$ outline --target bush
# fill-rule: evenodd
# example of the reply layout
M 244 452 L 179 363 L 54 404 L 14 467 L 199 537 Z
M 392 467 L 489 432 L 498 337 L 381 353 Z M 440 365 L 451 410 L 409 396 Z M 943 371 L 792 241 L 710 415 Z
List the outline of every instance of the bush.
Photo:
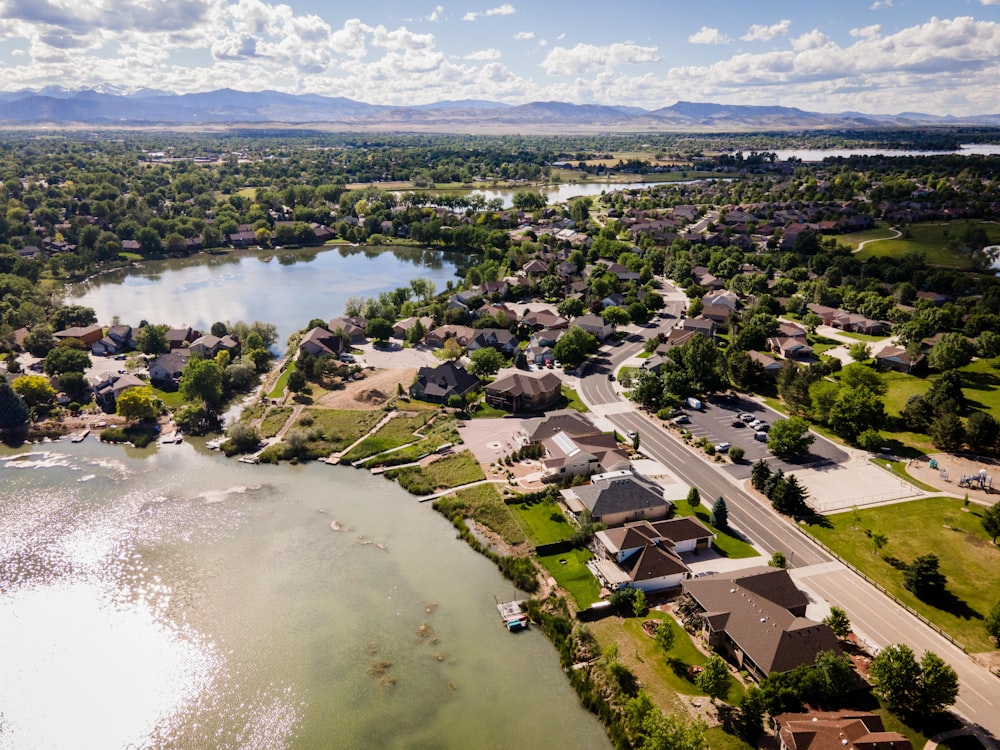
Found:
M 102 430 L 99 437 L 100 441 L 110 443 L 123 443 L 129 441 L 124 431 L 119 428 L 107 428 Z
M 728 454 L 733 463 L 738 463 L 742 461 L 745 455 L 745 451 L 742 447 L 738 446 L 732 446 L 729 450 Z

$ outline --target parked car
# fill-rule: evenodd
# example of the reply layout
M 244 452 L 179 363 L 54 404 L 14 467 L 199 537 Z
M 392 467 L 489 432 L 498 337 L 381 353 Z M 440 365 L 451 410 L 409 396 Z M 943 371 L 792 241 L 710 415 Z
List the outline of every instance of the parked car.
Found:
M 758 431 L 754 435 L 754 439 L 760 442 L 766 442 L 768 437 L 767 433 Z
M 753 414 L 747 413 L 740 413 L 737 418 L 745 423 L 749 423 L 754 421 L 757 419 Z
M 694 410 L 699 411 L 703 409 L 703 404 L 698 398 L 690 397 L 685 400 L 685 404 L 690 408 Z
M 339 355 L 339 360 L 344 363 L 353 363 L 356 361 L 354 356 L 350 353 L 344 352 Z
M 770 430 L 770 425 L 763 422 L 756 427 L 756 431 L 766 433 Z
M 686 424 L 690 422 L 690 418 L 686 415 L 681 415 L 672 419 L 673 424 L 677 425 Z
M 735 428 L 743 428 L 747 425 L 743 421 L 739 419 L 736 419 L 732 421 L 731 426 Z
M 715 445 L 714 450 L 718 453 L 724 454 L 728 452 L 731 446 L 731 444 L 727 442 L 723 442 Z
M 755 419 L 748 424 L 752 429 L 756 430 L 764 423 L 761 419 Z

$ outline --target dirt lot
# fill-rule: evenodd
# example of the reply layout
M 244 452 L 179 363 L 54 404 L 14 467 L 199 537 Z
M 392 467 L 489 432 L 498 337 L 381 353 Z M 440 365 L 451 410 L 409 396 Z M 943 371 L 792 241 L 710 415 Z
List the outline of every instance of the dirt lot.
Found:
M 939 488 L 942 492 L 962 497 L 967 493 L 970 500 L 991 505 L 997 502 L 1000 491 L 1000 464 L 992 459 L 953 455 L 944 453 L 938 453 L 911 461 L 906 468 L 913 477 L 931 486 Z M 978 475 L 984 469 L 987 477 L 993 477 L 994 483 L 992 489 L 982 490 L 973 487 L 967 488 L 958 487 L 962 476 Z M 937 462 L 937 468 L 931 469 L 929 465 L 930 458 Z M 947 471 L 947 480 L 942 475 L 941 470 Z
M 322 396 L 317 403 L 318 406 L 334 409 L 347 409 L 368 410 L 379 407 L 397 394 L 397 385 L 402 384 L 404 389 L 408 388 L 415 378 L 416 368 L 404 369 L 376 370 L 362 380 L 349 382 L 343 390 L 333 391 Z

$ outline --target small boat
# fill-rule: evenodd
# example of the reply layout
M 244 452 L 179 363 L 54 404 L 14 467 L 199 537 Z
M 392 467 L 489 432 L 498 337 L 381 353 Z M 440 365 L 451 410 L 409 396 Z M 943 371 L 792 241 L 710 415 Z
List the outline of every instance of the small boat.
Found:
M 502 603 L 498 602 L 497 607 L 502 619 L 503 623 L 509 632 L 514 632 L 529 628 L 529 619 L 527 615 L 521 608 L 521 602 L 517 601 Z
M 179 444 L 184 440 L 180 431 L 174 431 L 161 436 L 158 441 L 160 445 L 175 444 Z
M 207 441 L 205 445 L 209 450 L 220 450 L 222 445 L 229 439 L 224 436 Z
M 71 437 L 71 442 L 75 443 L 79 443 L 84 441 L 88 437 L 90 433 L 90 429 L 84 429 L 83 431 L 75 434 Z
M 259 464 L 259 459 L 258 455 L 254 454 L 247 454 L 242 456 L 237 460 L 240 462 L 250 464 Z

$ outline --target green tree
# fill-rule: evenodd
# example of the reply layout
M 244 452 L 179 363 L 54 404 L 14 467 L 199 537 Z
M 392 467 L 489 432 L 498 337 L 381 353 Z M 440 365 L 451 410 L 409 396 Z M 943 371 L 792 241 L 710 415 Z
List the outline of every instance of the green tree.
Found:
M 161 403 L 150 386 L 128 388 L 118 396 L 116 402 L 116 413 L 129 421 L 148 419 L 153 419 L 160 413 Z
M 926 651 L 920 661 L 920 675 L 918 683 L 919 702 L 917 708 L 921 715 L 932 715 L 942 712 L 955 703 L 959 689 L 958 676 L 954 669 L 935 653 L 930 651 Z
M 136 344 L 138 349 L 146 354 L 159 354 L 169 352 L 170 346 L 166 336 L 168 328 L 164 325 L 150 325 L 148 324 L 139 328 L 136 333 Z
M 223 372 L 213 360 L 191 359 L 183 369 L 179 385 L 179 389 L 186 400 L 202 402 L 208 410 L 213 410 L 221 402 L 223 391 Z
M 92 395 L 91 387 L 83 373 L 74 371 L 70 371 L 61 375 L 58 380 L 59 388 L 73 401 L 83 403 L 87 402 L 91 399 Z
M 870 666 L 870 682 L 875 693 L 884 700 L 891 711 L 898 713 L 909 711 L 917 704 L 917 696 L 919 688 L 920 668 L 911 649 L 904 644 L 895 644 L 882 649 L 874 658 Z
M 862 449 L 871 452 L 877 452 L 885 443 L 884 437 L 879 431 L 872 428 L 868 428 L 858 435 L 857 440 L 857 445 Z
M 848 348 L 848 355 L 856 362 L 861 363 L 871 358 L 871 347 L 864 342 L 860 341 L 851 344 Z
M 922 600 L 935 599 L 945 592 L 947 580 L 945 576 L 939 569 L 939 559 L 935 553 L 926 553 L 915 558 L 913 562 L 909 564 L 904 572 L 903 579 L 904 587 Z
M 469 355 L 470 363 L 469 371 L 479 377 L 487 377 L 494 374 L 506 364 L 506 359 L 500 352 L 491 347 L 484 347 L 474 351 Z
M 824 379 L 813 382 L 809 387 L 809 396 L 811 407 L 811 416 L 816 420 L 825 424 L 829 419 L 830 413 L 840 394 L 840 385 Z
M 984 624 L 987 634 L 991 636 L 1000 647 L 1000 601 L 997 601 L 990 610 L 984 620 Z
M 69 372 L 83 372 L 92 365 L 89 354 L 85 351 L 65 346 L 57 346 L 46 355 L 43 367 L 46 374 L 53 376 Z
M 724 497 L 720 496 L 715 502 L 712 507 L 711 514 L 711 521 L 712 525 L 719 529 L 728 529 L 728 510 Z
M 16 378 L 12 385 L 13 389 L 24 401 L 30 407 L 51 403 L 56 398 L 56 392 L 47 378 L 41 375 L 24 375 Z
M 762 458 L 753 464 L 751 471 L 751 484 L 753 488 L 759 492 L 763 492 L 772 474 L 771 470 L 766 460 Z
M 386 342 L 393 334 L 393 326 L 389 321 L 383 318 L 377 317 L 368 321 L 365 331 L 367 336 L 377 342 Z
M 673 647 L 675 640 L 675 631 L 669 620 L 662 620 L 656 627 L 654 635 L 655 641 L 660 648 L 665 652 L 669 652 Z
M 873 546 L 873 552 L 877 555 L 881 549 L 887 545 L 889 540 L 887 535 L 883 532 L 879 530 L 875 530 L 871 532 L 871 539 Z
M 729 449 L 728 453 L 730 460 L 734 463 L 740 463 L 743 461 L 745 454 L 745 450 L 740 446 L 734 445 Z
M 975 352 L 975 347 L 973 343 L 959 332 L 950 332 L 944 334 L 940 340 L 931 349 L 927 357 L 928 365 L 932 368 L 942 372 L 956 370 L 969 364 Z
M 55 330 L 62 330 L 73 327 L 81 327 L 93 325 L 97 321 L 95 312 L 92 308 L 79 305 L 67 305 L 60 307 L 54 311 L 51 318 L 52 324 Z
M 815 439 L 814 435 L 809 432 L 808 423 L 800 417 L 794 416 L 786 419 L 779 419 L 774 422 L 768 434 L 767 444 L 769 449 L 776 455 L 783 457 L 801 455 L 807 452 L 809 447 Z
M 569 297 L 561 302 L 557 308 L 558 314 L 568 319 L 577 317 L 583 313 L 585 309 L 583 303 L 580 299 L 573 297 Z
M 305 389 L 308 383 L 305 375 L 300 370 L 296 369 L 289 373 L 287 383 L 288 390 L 293 393 L 298 393 Z
M 553 349 L 554 356 L 566 367 L 571 369 L 579 366 L 586 359 L 598 350 L 599 344 L 597 338 L 588 332 L 577 326 L 571 326 L 558 340 Z
M 931 424 L 929 432 L 932 441 L 936 447 L 944 451 L 953 452 L 962 448 L 966 438 L 965 429 L 961 419 L 958 415 L 952 412 L 947 412 L 937 416 Z
M 693 509 L 699 508 L 701 504 L 700 492 L 696 487 L 692 486 L 689 491 L 686 497 L 687 504 Z
M 732 680 L 728 667 L 724 660 L 719 655 L 712 655 L 705 665 L 703 671 L 696 677 L 696 685 L 698 689 L 707 694 L 713 702 L 724 699 L 728 694 Z
M 631 390 L 631 398 L 644 409 L 651 412 L 656 412 L 662 407 L 664 392 L 663 382 L 659 375 L 649 370 L 642 370 L 638 375 Z
M 821 652 L 817 655 L 811 670 L 819 680 L 818 692 L 820 700 L 825 704 L 831 706 L 841 706 L 857 684 L 858 680 L 853 663 L 848 655 L 831 650 Z
M 851 623 L 845 611 L 841 608 L 837 606 L 831 606 L 830 614 L 821 621 L 830 627 L 835 636 L 842 639 L 847 637 L 851 631 Z
M 464 350 L 455 337 L 449 337 L 444 342 L 441 348 L 434 353 L 437 358 L 447 361 L 454 361 L 460 358 L 463 354 Z
M 631 320 L 629 312 L 620 306 L 610 306 L 601 311 L 601 317 L 608 323 L 616 327 L 627 325 Z
M 870 367 L 856 362 L 842 368 L 840 375 L 840 380 L 843 386 L 850 389 L 855 389 L 863 387 L 878 395 L 884 395 L 887 391 L 887 386 L 882 376 Z
M 245 422 L 237 422 L 229 429 L 228 434 L 229 441 L 232 447 L 235 452 L 246 453 L 256 450 L 261 441 L 260 434 L 257 428 Z
M 0 377 L 0 429 L 8 429 L 20 427 L 28 421 L 30 412 L 23 398 L 15 392 L 9 383 L 4 379 Z
M 786 555 L 780 550 L 776 550 L 772 555 L 768 563 L 769 567 L 784 569 L 788 567 L 788 561 Z
M 851 439 L 870 428 L 876 428 L 884 423 L 885 417 L 884 403 L 874 391 L 867 387 L 860 387 L 843 389 L 837 401 L 831 409 L 829 420 L 830 427 L 839 434 L 847 438 Z
M 1000 536 L 1000 501 L 985 510 L 982 515 L 981 522 L 986 533 L 992 537 L 992 541 L 995 545 L 997 537 Z
M 966 419 L 966 441 L 972 450 L 978 452 L 991 452 L 996 449 L 997 440 L 1000 435 L 1000 423 L 989 413 L 977 410 L 972 412 Z

